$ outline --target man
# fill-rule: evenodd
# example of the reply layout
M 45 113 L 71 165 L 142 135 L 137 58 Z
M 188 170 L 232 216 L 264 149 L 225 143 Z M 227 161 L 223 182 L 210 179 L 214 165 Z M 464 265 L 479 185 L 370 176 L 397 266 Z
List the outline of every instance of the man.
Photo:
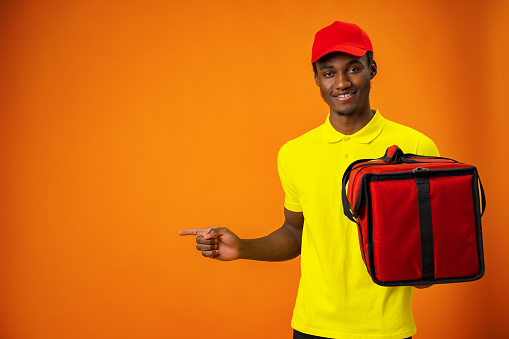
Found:
M 387 120 L 376 110 L 371 109 L 369 97 L 370 83 L 377 73 L 371 41 L 365 32 L 356 25 L 342 22 L 335 22 L 316 33 L 312 51 L 312 60 L 315 81 L 331 111 L 324 124 L 287 143 L 281 148 L 278 158 L 278 170 L 285 193 L 284 224 L 268 236 L 256 239 L 240 239 L 227 228 L 183 229 L 180 235 L 197 235 L 197 248 L 204 256 L 220 260 L 250 259 L 268 261 L 289 260 L 301 254 L 301 279 L 292 321 L 295 338 L 374 338 L 399 339 L 411 337 L 416 331 L 412 313 L 412 287 L 382 287 L 374 284 L 368 274 L 361 257 L 356 226 L 343 215 L 341 197 L 341 177 L 350 163 L 360 158 L 377 158 L 383 155 L 387 147 L 396 144 L 405 152 L 426 155 L 438 155 L 437 148 L 429 138 L 414 130 Z

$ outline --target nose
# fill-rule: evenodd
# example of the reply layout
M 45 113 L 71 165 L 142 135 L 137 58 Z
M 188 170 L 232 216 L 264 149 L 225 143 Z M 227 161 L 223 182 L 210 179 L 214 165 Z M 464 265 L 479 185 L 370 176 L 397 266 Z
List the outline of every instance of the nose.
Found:
M 347 75 L 342 73 L 338 73 L 335 83 L 335 87 L 339 89 L 345 89 L 351 86 L 351 82 L 349 80 Z

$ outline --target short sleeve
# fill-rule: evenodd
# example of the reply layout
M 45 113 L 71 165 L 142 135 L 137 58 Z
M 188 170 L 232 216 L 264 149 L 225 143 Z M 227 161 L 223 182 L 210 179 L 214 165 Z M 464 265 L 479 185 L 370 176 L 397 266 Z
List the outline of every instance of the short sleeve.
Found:
M 284 144 L 281 148 L 278 155 L 277 163 L 278 171 L 280 179 L 283 189 L 285 193 L 285 200 L 284 207 L 289 210 L 295 212 L 302 212 L 302 208 L 298 198 L 297 190 L 296 190 L 293 179 L 294 179 L 293 174 L 291 163 L 291 158 L 289 155 L 288 144 Z
M 438 149 L 433 141 L 428 137 L 423 134 L 421 134 L 417 148 L 417 152 L 415 152 L 419 155 L 430 156 L 438 156 L 440 155 Z

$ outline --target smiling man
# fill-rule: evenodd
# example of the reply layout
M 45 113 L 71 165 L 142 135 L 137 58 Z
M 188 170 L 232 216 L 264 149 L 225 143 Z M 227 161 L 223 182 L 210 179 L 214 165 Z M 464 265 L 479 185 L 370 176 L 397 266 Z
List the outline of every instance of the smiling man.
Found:
M 365 54 L 362 56 L 356 56 L 340 52 L 332 52 L 320 58 L 314 63 L 315 75 L 315 82 L 320 88 L 321 95 L 330 108 L 330 120 L 334 127 L 339 131 L 345 134 L 353 134 L 363 127 L 370 121 L 373 116 L 369 103 L 370 81 L 376 74 L 377 70 L 376 63 Z
M 356 225 L 343 215 L 341 197 L 341 178 L 348 165 L 355 160 L 382 157 L 387 147 L 396 144 L 407 153 L 436 156 L 438 152 L 434 143 L 422 133 L 385 119 L 379 111 L 371 109 L 369 97 L 371 80 L 377 75 L 377 66 L 373 58 L 372 44 L 366 33 L 356 25 L 337 21 L 317 32 L 312 49 L 312 62 L 315 81 L 325 102 L 330 108 L 324 124 L 283 145 L 278 155 L 278 170 L 285 194 L 284 211 L 285 220 L 282 226 L 267 236 L 255 239 L 241 239 L 227 228 L 188 229 L 180 231 L 180 235 L 197 235 L 197 248 L 204 256 L 220 260 L 249 259 L 267 261 L 289 260 L 301 254 L 301 277 L 292 322 L 294 330 L 293 338 L 392 339 L 410 338 L 416 331 L 412 310 L 412 287 L 382 287 L 373 283 L 364 265 L 359 248 Z M 272 338 L 268 332 L 265 337 Z

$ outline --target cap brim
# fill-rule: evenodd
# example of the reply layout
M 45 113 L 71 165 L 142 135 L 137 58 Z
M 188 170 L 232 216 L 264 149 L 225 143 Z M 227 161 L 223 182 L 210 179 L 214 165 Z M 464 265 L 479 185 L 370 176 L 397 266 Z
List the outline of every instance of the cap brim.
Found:
M 341 52 L 349 54 L 355 56 L 360 57 L 366 54 L 367 50 L 350 45 L 333 45 L 335 46 L 330 46 L 325 49 L 322 50 L 318 53 L 314 55 L 311 62 L 313 63 L 319 59 L 327 54 L 334 52 Z

